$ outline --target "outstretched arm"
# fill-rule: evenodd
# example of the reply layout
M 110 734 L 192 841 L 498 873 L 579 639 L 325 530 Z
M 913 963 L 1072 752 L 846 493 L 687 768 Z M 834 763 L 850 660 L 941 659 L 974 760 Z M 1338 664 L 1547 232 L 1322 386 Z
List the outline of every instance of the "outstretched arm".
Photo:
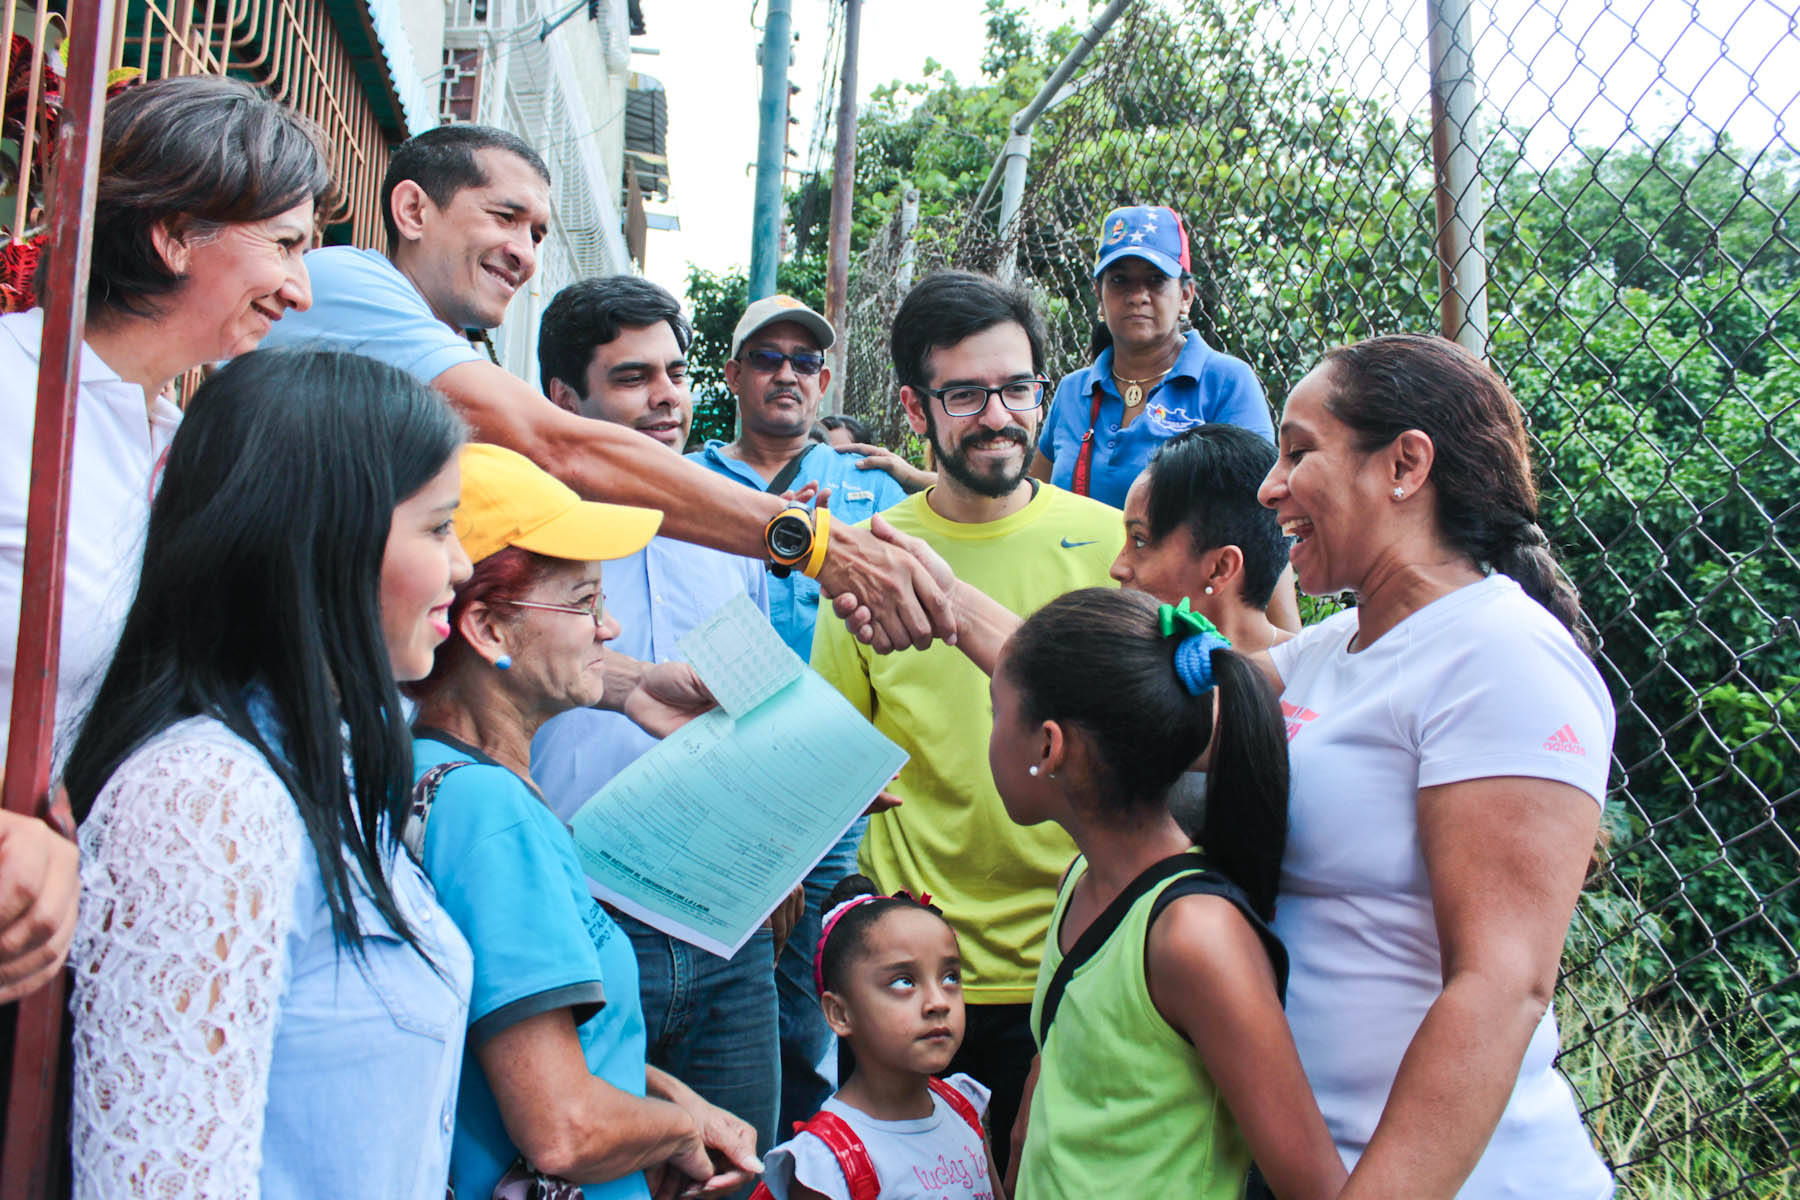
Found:
M 841 453 L 858 455 L 862 458 L 857 464 L 857 470 L 880 470 L 886 472 L 909 494 L 921 491 L 937 484 L 936 472 L 919 468 L 893 451 L 880 446 L 862 443 L 850 443 L 838 448 Z
M 432 384 L 449 398 L 480 440 L 504 445 L 528 457 L 587 498 L 660 509 L 665 513 L 662 532 L 674 538 L 760 559 L 764 557 L 763 527 L 783 505 L 779 498 L 751 490 L 691 462 L 635 430 L 566 413 L 531 386 L 491 362 L 464 362 L 437 375 Z M 872 622 L 892 644 L 922 647 L 955 631 L 952 603 L 916 560 L 849 525 L 833 525 L 819 583 L 828 596 L 853 591 L 872 609 Z
M 896 530 L 879 514 L 871 520 L 871 533 L 880 540 L 905 551 L 926 569 L 935 583 L 952 597 L 957 619 L 954 642 L 984 673 L 992 675 L 1003 643 L 1023 621 L 1016 614 L 975 587 L 957 579 L 946 562 L 924 541 Z M 852 635 L 881 654 L 897 648 L 873 619 L 873 612 L 853 591 L 834 598 L 834 613 L 844 620 Z

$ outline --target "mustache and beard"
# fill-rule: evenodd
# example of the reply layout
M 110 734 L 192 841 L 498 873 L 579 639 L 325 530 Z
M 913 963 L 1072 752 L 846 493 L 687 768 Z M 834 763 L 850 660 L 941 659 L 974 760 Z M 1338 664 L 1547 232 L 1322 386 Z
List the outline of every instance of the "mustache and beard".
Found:
M 1025 476 L 1035 456 L 1035 444 L 1030 432 L 1017 423 L 1010 423 L 998 430 L 978 428 L 961 439 L 954 448 L 946 446 L 941 439 L 932 408 L 926 407 L 927 430 L 938 469 L 977 495 L 998 499 L 1010 495 Z M 990 461 L 978 466 L 968 458 L 970 451 L 1016 442 L 1023 451 L 1014 467 L 1000 461 Z

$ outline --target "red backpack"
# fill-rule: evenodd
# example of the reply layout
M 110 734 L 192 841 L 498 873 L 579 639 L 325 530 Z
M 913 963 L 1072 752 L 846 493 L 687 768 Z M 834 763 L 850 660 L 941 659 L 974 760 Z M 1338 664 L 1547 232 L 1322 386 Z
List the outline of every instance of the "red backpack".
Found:
M 846 1179 L 851 1200 L 878 1200 L 881 1185 L 873 1163 L 863 1143 L 847 1122 L 830 1111 L 821 1111 L 809 1121 L 794 1123 L 794 1133 L 811 1133 L 825 1143 L 831 1150 Z M 981 1137 L 984 1133 L 980 1116 L 970 1101 L 952 1086 L 932 1076 L 927 1082 L 932 1091 L 941 1098 Z M 767 1186 L 759 1183 L 749 1200 L 774 1200 Z

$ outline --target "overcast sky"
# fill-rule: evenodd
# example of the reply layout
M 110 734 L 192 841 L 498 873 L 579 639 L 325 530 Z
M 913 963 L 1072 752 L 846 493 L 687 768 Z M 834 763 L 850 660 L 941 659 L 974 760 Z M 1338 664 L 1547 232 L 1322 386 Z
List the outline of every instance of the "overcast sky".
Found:
M 657 48 L 659 56 L 634 56 L 632 67 L 662 80 L 668 92 L 671 202 L 665 207 L 681 216 L 680 233 L 651 232 L 646 251 L 646 275 L 681 295 L 689 261 L 716 271 L 745 267 L 749 262 L 760 74 L 756 59 L 765 0 L 645 0 L 647 31 L 633 46 Z M 917 79 L 927 58 L 935 59 L 969 82 L 977 78 L 986 33 L 981 0 L 864 0 L 858 77 L 860 100 L 865 101 L 875 87 L 898 78 Z M 802 90 L 792 98 L 794 164 L 805 163 L 823 72 L 830 7 L 842 0 L 791 0 L 792 22 L 797 38 L 789 79 Z M 1057 22 L 1058 13 L 1086 13 L 1085 4 L 1037 0 L 1031 5 Z
M 1530 130 L 1534 159 L 1567 147 L 1571 128 L 1588 142 L 1653 134 L 1679 117 L 1691 98 L 1698 121 L 1754 147 L 1778 138 L 1800 144 L 1800 39 L 1794 35 L 1794 0 L 1556 0 L 1477 0 L 1476 67 L 1487 80 L 1490 102 L 1505 106 L 1510 124 Z M 689 261 L 715 271 L 745 267 L 749 259 L 760 76 L 755 57 L 766 0 L 644 0 L 648 32 L 633 43 L 661 53 L 634 57 L 632 66 L 663 81 L 668 92 L 671 203 L 683 229 L 649 234 L 646 275 L 681 295 Z M 861 101 L 880 83 L 919 78 L 929 57 L 969 82 L 977 79 L 985 32 L 981 0 L 865 0 L 858 81 Z M 1370 49 L 1358 85 L 1383 77 L 1401 104 L 1423 103 L 1429 83 L 1422 62 L 1424 0 L 1346 0 L 1363 8 L 1362 35 Z M 790 80 L 802 89 L 793 99 L 792 163 L 804 167 L 821 87 L 832 0 L 791 0 L 796 44 Z M 1080 0 L 1027 0 L 1044 25 L 1087 18 L 1091 7 Z

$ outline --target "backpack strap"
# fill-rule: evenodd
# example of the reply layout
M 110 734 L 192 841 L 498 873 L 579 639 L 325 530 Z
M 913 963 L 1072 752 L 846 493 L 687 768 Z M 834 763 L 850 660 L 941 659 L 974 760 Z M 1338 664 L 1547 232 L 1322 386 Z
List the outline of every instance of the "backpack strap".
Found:
M 936 1077 L 928 1077 L 927 1081 L 929 1088 L 963 1119 L 974 1131 L 978 1136 L 986 1136 L 981 1117 L 968 1097 L 946 1081 Z
M 1289 960 L 1284 944 L 1252 906 L 1246 893 L 1234 882 L 1208 866 L 1198 873 L 1178 878 L 1159 894 L 1153 903 L 1146 927 L 1146 953 L 1149 934 L 1160 914 L 1177 899 L 1190 895 L 1215 895 L 1232 903 L 1257 934 L 1263 945 L 1276 975 L 1278 998 L 1285 1006 L 1285 991 L 1289 970 Z
M 879 1200 L 880 1182 L 872 1160 L 864 1144 L 847 1122 L 833 1112 L 820 1111 L 810 1121 L 793 1123 L 796 1134 L 809 1133 L 820 1139 L 832 1152 L 846 1180 L 850 1200 Z
M 1044 1046 L 1063 994 L 1074 974 L 1100 950 L 1134 905 L 1160 883 L 1180 874 L 1199 871 L 1204 865 L 1203 860 L 1193 853 L 1184 852 L 1152 864 L 1127 886 L 1081 935 L 1058 965 L 1047 988 L 1040 1009 L 1037 1040 L 1040 1051 Z M 1051 936 L 1058 936 L 1053 926 Z
M 778 496 L 789 489 L 800 472 L 803 461 L 812 450 L 812 443 L 809 442 L 806 448 L 786 462 L 783 467 L 764 488 L 766 493 Z
M 414 785 L 408 813 L 401 832 L 401 841 L 413 859 L 422 864 L 427 822 L 442 780 L 452 769 L 473 764 L 467 761 L 454 761 L 435 765 L 427 770 Z

